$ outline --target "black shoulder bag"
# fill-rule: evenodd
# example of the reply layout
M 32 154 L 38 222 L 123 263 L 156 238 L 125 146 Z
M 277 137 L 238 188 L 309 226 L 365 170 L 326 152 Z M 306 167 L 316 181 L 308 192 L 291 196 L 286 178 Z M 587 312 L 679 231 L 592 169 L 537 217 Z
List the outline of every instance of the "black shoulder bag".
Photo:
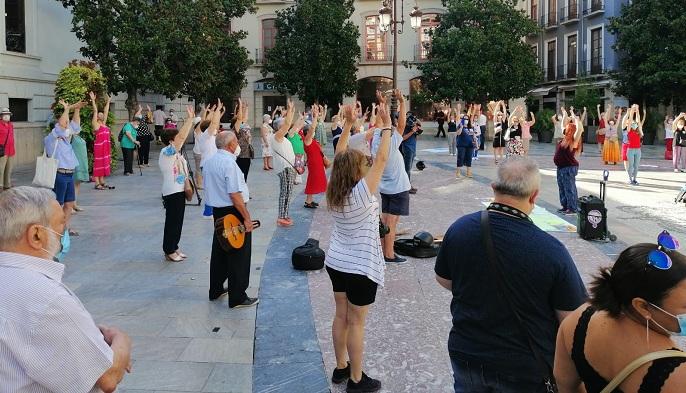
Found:
M 481 211 L 481 228 L 482 242 L 487 254 L 489 263 L 491 270 L 502 296 L 506 301 L 510 309 L 517 319 L 520 329 L 526 337 L 528 345 L 541 370 L 545 376 L 543 382 L 548 393 L 557 393 L 558 390 L 554 376 L 552 366 L 546 361 L 544 356 L 538 351 L 534 345 L 532 334 L 527 328 L 518 310 L 513 302 L 514 294 L 509 291 L 502 273 L 498 268 L 497 259 L 491 233 L 488 210 Z

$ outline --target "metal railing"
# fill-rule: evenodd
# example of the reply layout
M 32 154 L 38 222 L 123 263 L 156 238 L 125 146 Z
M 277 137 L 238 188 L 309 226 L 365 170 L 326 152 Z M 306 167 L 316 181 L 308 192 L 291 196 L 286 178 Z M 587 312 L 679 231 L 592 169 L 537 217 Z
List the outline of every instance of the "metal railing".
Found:
M 564 23 L 576 20 L 580 19 L 579 18 L 579 10 L 578 3 L 569 3 L 571 4 L 567 7 L 562 8 L 562 14 L 560 17 L 560 23 Z
M 369 62 L 388 62 L 392 61 L 392 46 L 389 44 L 382 44 L 384 45 L 368 46 L 370 47 L 365 46 L 363 49 L 364 57 L 363 56 L 364 61 Z
M 25 32 L 14 32 L 8 30 L 6 33 L 6 50 L 13 52 L 26 53 L 26 45 Z
M 414 47 L 414 61 L 417 62 L 423 62 L 428 60 L 428 57 L 430 50 L 431 47 L 429 43 L 424 43 L 422 44 L 415 44 Z
M 583 13 L 586 15 L 592 13 L 599 12 L 603 12 L 605 8 L 605 5 L 604 0 L 585 0 L 584 3 L 584 9 Z
M 541 19 L 539 23 L 540 27 L 546 28 L 550 28 L 555 27 L 557 26 L 559 22 L 558 20 L 558 16 L 557 12 L 552 12 L 541 17 Z

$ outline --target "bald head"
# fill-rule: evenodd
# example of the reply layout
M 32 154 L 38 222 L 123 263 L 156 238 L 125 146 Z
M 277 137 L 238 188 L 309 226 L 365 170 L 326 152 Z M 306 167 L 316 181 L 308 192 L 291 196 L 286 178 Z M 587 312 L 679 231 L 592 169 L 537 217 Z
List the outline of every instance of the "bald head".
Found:
M 523 200 L 528 199 L 540 189 L 540 175 L 538 165 L 531 159 L 524 157 L 511 157 L 499 165 L 497 173 L 497 179 L 492 185 L 496 195 L 501 195 Z

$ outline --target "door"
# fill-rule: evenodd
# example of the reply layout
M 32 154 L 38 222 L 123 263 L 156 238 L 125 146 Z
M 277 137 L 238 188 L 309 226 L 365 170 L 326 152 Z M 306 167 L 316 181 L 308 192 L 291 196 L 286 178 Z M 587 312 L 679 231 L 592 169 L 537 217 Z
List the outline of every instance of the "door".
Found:
M 285 108 L 287 104 L 287 100 L 286 96 L 263 96 L 263 114 L 267 114 L 272 115 L 272 113 L 277 106 L 281 106 Z

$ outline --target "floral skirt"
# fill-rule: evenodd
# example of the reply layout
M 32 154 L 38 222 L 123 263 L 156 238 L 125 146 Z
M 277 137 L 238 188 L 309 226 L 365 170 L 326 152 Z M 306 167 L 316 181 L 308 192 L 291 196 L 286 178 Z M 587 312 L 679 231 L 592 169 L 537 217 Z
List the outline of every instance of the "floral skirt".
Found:
M 507 142 L 507 146 L 506 155 L 507 157 L 514 156 L 512 155 L 522 156 L 525 154 L 525 150 L 523 144 L 523 142 L 519 139 L 511 139 Z

